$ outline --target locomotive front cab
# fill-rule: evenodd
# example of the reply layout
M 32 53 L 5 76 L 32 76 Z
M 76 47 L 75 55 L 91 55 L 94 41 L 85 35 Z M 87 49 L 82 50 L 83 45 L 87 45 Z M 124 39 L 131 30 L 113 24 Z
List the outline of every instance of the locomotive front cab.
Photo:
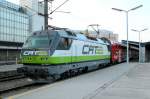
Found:
M 33 33 L 33 35 L 28 38 L 24 44 L 22 50 L 21 55 L 22 63 L 25 64 L 29 64 L 27 65 L 32 64 L 30 65 L 37 64 L 50 64 L 49 57 L 50 59 L 50 57 L 54 52 L 56 48 L 56 46 L 58 42 L 59 36 L 57 32 L 55 31 L 50 30 L 48 31 L 42 31 Z

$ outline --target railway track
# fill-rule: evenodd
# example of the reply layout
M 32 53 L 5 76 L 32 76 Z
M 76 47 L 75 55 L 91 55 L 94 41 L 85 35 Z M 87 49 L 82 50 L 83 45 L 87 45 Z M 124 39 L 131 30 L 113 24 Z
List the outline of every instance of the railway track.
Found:
M 2 78 L 1 76 L 0 81 L 0 94 L 1 92 L 4 93 L 10 92 L 16 90 L 20 89 L 18 90 L 27 89 L 31 89 L 35 87 L 36 88 L 37 86 L 37 88 L 44 85 L 50 84 L 56 82 L 56 81 L 52 81 L 49 83 L 44 83 L 40 84 L 35 82 L 28 78 L 23 75 L 14 75 L 16 76 L 12 76 L 4 77 Z M 78 76 L 78 74 L 70 76 L 57 80 L 57 83 L 58 82 L 63 80 L 68 79 L 71 77 L 71 78 L 75 76 Z M 83 74 L 85 73 L 80 73 Z
M 33 81 L 26 77 L 22 74 L 18 74 L 18 75 L 7 76 L 3 76 L 3 78 L 1 75 L 0 80 L 0 92 L 1 92 L 14 89 L 20 87 L 28 85 L 33 84 Z
M 12 80 L 22 78 L 24 78 L 24 75 L 16 75 L 18 76 L 14 76 L 2 77 L 0 78 L 0 82 L 2 82 Z

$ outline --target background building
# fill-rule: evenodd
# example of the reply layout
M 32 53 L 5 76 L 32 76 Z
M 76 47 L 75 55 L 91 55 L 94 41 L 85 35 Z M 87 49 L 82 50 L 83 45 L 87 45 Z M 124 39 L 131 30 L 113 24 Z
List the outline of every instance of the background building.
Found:
M 1 41 L 18 42 L 24 42 L 26 39 L 29 33 L 29 19 L 27 14 L 25 13 L 25 9 L 24 9 L 21 7 L 17 5 L 10 3 L 6 1 L 2 1 L 2 3 L 0 0 L 0 39 Z
M 99 36 L 94 30 L 90 31 L 87 31 L 89 32 L 83 31 L 83 33 L 84 33 L 92 37 L 93 35 L 93 37 L 97 37 L 101 38 L 104 37 L 112 41 L 118 42 L 118 34 L 116 34 L 111 31 L 103 29 L 99 30 Z M 88 33 L 89 34 L 87 34 L 87 33 Z
M 100 30 L 100 32 L 99 37 L 101 37 L 99 38 L 104 37 L 112 41 L 114 41 L 118 42 L 118 34 L 113 33 L 112 31 L 104 30 Z
M 27 14 L 29 15 L 30 27 L 29 29 L 30 33 L 34 33 L 32 32 L 37 31 L 44 29 L 44 15 L 43 17 L 44 13 L 44 7 L 43 2 L 38 2 L 38 0 L 20 0 L 20 6 L 21 6 L 27 9 Z
M 4 0 L 0 0 L 0 60 L 1 62 L 6 60 L 7 61 L 13 61 L 17 58 L 19 58 L 20 49 L 21 49 L 23 43 L 29 35 L 29 17 L 26 12 L 26 11 L 27 10 L 22 7 L 12 3 L 8 2 Z

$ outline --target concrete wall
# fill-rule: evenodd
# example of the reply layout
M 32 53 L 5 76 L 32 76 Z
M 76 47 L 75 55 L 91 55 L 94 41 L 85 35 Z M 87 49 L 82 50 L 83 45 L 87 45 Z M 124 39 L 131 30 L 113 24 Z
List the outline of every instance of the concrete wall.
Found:
M 146 48 L 145 53 L 145 62 L 150 62 L 150 49 Z
M 140 50 L 140 54 L 141 58 L 140 56 L 140 62 L 144 63 L 145 61 L 145 47 L 141 47 Z

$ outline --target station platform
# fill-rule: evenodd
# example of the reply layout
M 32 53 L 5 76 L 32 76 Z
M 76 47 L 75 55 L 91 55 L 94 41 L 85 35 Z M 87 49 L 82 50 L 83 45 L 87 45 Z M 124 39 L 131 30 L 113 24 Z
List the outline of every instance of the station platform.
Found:
M 132 69 L 116 81 L 107 87 L 100 91 L 100 89 L 98 93 L 91 97 L 86 98 L 89 99 L 150 99 L 150 93 L 149 95 L 150 91 L 150 63 L 142 63 L 144 64 L 139 64 L 134 68 Z

